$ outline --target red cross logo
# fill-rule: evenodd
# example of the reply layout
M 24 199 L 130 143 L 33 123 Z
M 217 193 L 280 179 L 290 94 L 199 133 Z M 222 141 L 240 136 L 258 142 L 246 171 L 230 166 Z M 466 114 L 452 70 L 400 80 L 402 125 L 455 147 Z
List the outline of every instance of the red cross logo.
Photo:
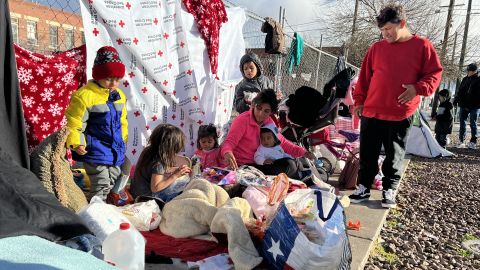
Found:
M 183 41 L 181 41 L 180 46 L 182 48 L 184 48 L 185 44 Z
M 129 11 L 131 7 L 131 6 L 129 2 L 128 3 L 127 1 L 126 6 L 128 9 Z
M 194 146 L 194 142 L 193 141 L 189 144 L 193 147 Z
M 154 121 L 156 121 L 157 120 L 157 116 L 155 115 L 154 115 L 150 118 Z
M 184 126 L 184 123 L 182 121 L 180 125 L 183 129 Z
M 163 53 L 160 49 L 157 54 L 161 57 L 163 56 Z
M 118 45 L 122 45 L 123 43 L 122 39 L 120 38 L 119 38 L 116 40 Z
M 135 45 L 138 45 L 139 40 L 135 37 L 133 41 L 134 44 L 135 42 Z
M 139 111 L 135 111 L 134 113 L 135 117 L 139 117 L 140 116 L 140 112 Z
M 196 122 L 200 125 L 204 122 L 200 120 L 199 120 Z
M 176 91 L 175 90 L 172 92 L 175 97 L 176 95 Z
M 146 86 L 145 87 L 140 90 L 145 94 L 148 90 Z
M 196 97 L 195 95 L 192 99 L 195 101 L 199 100 L 198 99 L 197 95 Z
M 169 37 L 168 33 L 165 32 L 163 36 L 165 38 L 163 39 L 168 39 Z
M 167 80 L 164 80 L 162 84 L 165 86 L 167 86 L 168 82 Z
M 135 76 L 135 75 L 133 71 L 129 73 L 128 74 L 130 78 L 136 77 Z
M 188 69 L 190 70 L 186 70 L 188 71 L 186 72 L 188 75 L 192 75 L 192 70 Z
M 99 33 L 100 32 L 96 29 L 98 28 L 94 28 L 93 33 L 96 37 Z
M 172 116 L 173 121 L 174 119 L 175 121 L 176 116 L 174 113 Z
M 135 155 L 137 151 L 135 150 L 137 149 L 133 149 L 132 152 L 133 155 Z
M 124 20 L 120 20 L 119 24 L 121 27 L 122 29 L 124 26 L 126 24 L 122 21 Z
M 170 69 L 171 69 L 173 65 L 170 63 L 168 65 L 169 70 Z
M 128 87 L 129 86 L 129 82 L 128 81 L 124 81 L 123 83 L 124 87 Z
M 158 23 L 158 19 L 156 17 L 153 22 L 154 22 L 155 25 L 159 24 Z

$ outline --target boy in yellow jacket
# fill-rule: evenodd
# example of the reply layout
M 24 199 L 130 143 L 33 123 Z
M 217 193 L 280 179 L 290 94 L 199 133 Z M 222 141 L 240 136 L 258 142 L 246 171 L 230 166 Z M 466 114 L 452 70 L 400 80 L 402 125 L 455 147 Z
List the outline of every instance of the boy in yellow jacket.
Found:
M 115 47 L 105 46 L 98 50 L 92 71 L 93 79 L 73 94 L 66 112 L 67 124 L 70 133 L 67 139 L 66 146 L 72 149 L 73 160 L 82 162 L 91 182 L 90 197 L 100 196 L 104 201 L 117 180 L 121 178 L 121 166 L 125 159 L 125 147 L 128 136 L 128 127 L 125 95 L 118 87 L 121 79 L 125 74 L 125 66 L 121 61 Z

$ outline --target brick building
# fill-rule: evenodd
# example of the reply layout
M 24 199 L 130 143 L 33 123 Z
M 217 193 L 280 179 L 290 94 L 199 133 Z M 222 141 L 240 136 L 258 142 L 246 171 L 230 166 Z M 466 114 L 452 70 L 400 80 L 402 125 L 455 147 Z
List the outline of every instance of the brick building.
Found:
M 22 0 L 8 0 L 9 4 L 12 28 L 13 38 L 14 42 L 23 47 L 32 51 L 47 54 L 56 51 L 62 51 L 77 47 L 85 43 L 82 20 L 81 15 L 26 1 Z

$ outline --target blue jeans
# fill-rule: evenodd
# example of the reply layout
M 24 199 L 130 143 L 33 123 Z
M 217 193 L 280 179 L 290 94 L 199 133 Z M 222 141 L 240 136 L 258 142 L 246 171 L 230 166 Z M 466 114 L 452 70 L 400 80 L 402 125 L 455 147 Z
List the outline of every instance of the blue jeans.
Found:
M 460 123 L 459 138 L 460 142 L 464 142 L 466 135 L 466 123 L 468 116 L 470 120 L 471 137 L 470 142 L 472 142 L 476 144 L 477 138 L 477 120 L 479 112 L 479 109 L 460 108 Z
M 182 193 L 186 185 L 189 183 L 190 179 L 189 177 L 183 177 L 178 179 L 169 185 L 169 186 L 158 192 L 152 193 L 152 196 L 158 198 L 162 199 L 164 202 L 168 202 L 177 196 Z

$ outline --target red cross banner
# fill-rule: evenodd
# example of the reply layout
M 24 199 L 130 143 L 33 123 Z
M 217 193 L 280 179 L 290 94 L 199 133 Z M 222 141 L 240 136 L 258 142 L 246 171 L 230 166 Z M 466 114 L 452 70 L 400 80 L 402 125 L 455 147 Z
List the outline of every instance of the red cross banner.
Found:
M 91 69 L 96 52 L 101 46 L 110 45 L 116 48 L 127 70 L 120 87 L 126 93 L 129 127 L 129 140 L 127 146 L 127 157 L 135 164 L 152 131 L 159 123 L 168 123 L 181 127 L 187 138 L 185 154 L 192 155 L 195 149 L 198 125 L 213 123 L 220 127 L 229 120 L 233 102 L 234 86 L 243 78 L 237 65 L 245 51 L 242 29 L 246 19 L 244 10 L 239 8 L 227 8 L 228 22 L 222 24 L 220 31 L 217 73 L 213 74 L 210 69 L 209 54 L 192 14 L 186 10 L 181 1 L 167 0 L 141 0 L 135 1 L 113 0 L 81 0 L 81 8 L 87 46 L 87 77 L 91 79 Z

